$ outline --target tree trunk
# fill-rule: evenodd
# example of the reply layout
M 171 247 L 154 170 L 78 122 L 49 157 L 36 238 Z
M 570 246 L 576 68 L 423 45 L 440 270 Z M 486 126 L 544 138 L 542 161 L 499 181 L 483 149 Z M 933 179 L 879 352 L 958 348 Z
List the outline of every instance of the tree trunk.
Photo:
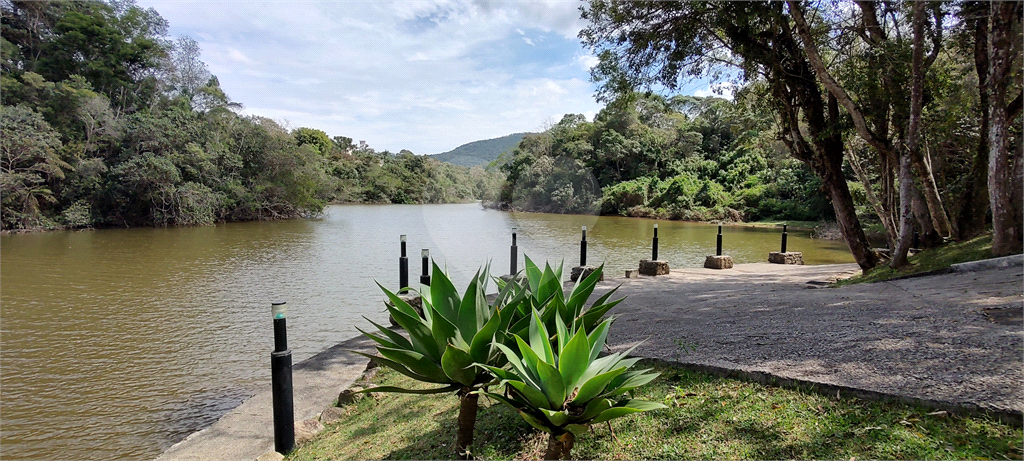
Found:
M 465 386 L 458 394 L 460 398 L 460 409 L 458 419 L 457 448 L 459 459 L 464 460 L 472 459 L 469 449 L 473 442 L 475 424 L 478 407 L 478 394 L 471 393 L 472 389 Z
M 1024 247 L 1024 214 L 1020 203 L 1014 203 L 1015 169 L 1009 130 L 1008 90 L 1012 74 L 1013 63 L 1020 51 L 1019 37 L 1015 32 L 1015 26 L 1020 23 L 1021 4 L 1016 2 L 992 2 L 990 6 L 989 29 L 989 70 L 990 100 L 989 159 L 988 178 L 989 196 L 993 217 L 993 255 L 998 256 L 1020 253 Z
M 987 5 L 979 2 L 971 2 L 967 5 L 975 12 L 974 36 L 975 42 L 974 50 L 975 66 L 978 82 L 980 114 L 979 132 L 980 134 L 977 148 L 965 186 L 958 200 L 959 211 L 957 215 L 957 238 L 966 240 L 981 234 L 985 229 L 989 206 L 987 179 L 989 148 L 988 140 L 989 126 L 988 50 L 988 28 Z
M 575 438 L 574 433 L 568 432 L 558 436 L 550 433 L 548 443 L 543 459 L 547 460 L 572 459 L 571 455 L 571 451 L 573 447 Z
M 900 194 L 900 209 L 899 236 L 896 247 L 893 251 L 889 266 L 895 270 L 909 265 L 908 256 L 909 249 L 912 244 L 913 228 L 913 221 L 912 198 L 914 185 L 913 181 L 912 162 L 910 155 L 906 153 L 901 157 L 900 166 L 899 184 Z
M 874 193 L 871 181 L 870 181 L 853 148 L 850 149 L 850 164 L 852 168 L 865 188 L 865 193 L 867 198 L 883 225 L 886 231 L 887 241 L 894 246 L 897 239 L 897 228 L 891 212 L 885 206 Z

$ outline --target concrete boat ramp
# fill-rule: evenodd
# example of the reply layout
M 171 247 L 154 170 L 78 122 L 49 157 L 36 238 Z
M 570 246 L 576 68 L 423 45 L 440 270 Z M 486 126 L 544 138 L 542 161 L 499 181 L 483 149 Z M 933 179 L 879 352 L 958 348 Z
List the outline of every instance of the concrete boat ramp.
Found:
M 641 343 L 634 353 L 709 372 L 782 385 L 794 385 L 867 398 L 896 399 L 954 412 L 986 413 L 1020 426 L 1024 402 L 1024 279 L 1019 257 L 1007 263 L 980 262 L 961 265 L 948 274 L 828 289 L 829 282 L 859 273 L 857 265 L 802 266 L 771 264 L 743 264 L 724 270 L 690 268 L 673 270 L 667 276 L 609 279 L 599 284 L 594 297 L 616 286 L 627 299 L 611 311 L 617 317 L 608 339 L 614 350 Z M 162 454 L 157 460 L 238 460 L 271 459 L 274 455 L 270 389 L 253 397 L 204 430 L 194 433 Z M 356 337 L 332 347 L 293 367 L 295 420 L 310 423 L 364 372 L 368 360 L 348 350 L 373 351 L 371 341 Z

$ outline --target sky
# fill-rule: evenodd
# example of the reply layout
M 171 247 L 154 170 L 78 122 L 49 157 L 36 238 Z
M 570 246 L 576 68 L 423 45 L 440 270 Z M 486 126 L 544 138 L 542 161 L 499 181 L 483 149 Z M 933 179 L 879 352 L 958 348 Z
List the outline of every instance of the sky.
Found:
M 589 70 L 597 61 L 576 36 L 586 24 L 579 17 L 580 2 L 568 0 L 528 1 L 458 1 L 436 0 L 359 1 L 137 0 L 138 6 L 155 9 L 169 24 L 172 37 L 189 36 L 199 43 L 204 61 L 231 100 L 244 104 L 243 114 L 272 118 L 290 128 L 308 127 L 323 130 L 330 136 L 346 136 L 380 151 L 400 152 L 404 148 L 420 155 L 446 152 L 468 142 L 499 137 L 516 132 L 541 131 L 571 112 L 591 118 L 603 107 L 595 101 Z M 710 95 L 707 83 L 696 82 L 682 89 L 685 94 Z

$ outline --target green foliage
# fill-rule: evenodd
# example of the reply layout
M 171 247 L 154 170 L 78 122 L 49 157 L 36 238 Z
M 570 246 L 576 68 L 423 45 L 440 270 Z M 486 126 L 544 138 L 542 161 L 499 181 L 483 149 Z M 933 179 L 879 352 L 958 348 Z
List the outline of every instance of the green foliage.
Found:
M 590 123 L 581 115 L 571 114 L 542 134 L 527 136 L 501 166 L 507 178 L 499 200 L 507 208 L 566 213 L 596 212 L 619 215 L 701 220 L 777 219 L 823 219 L 831 216 L 831 209 L 808 168 L 785 158 L 774 137 L 770 116 L 760 108 L 742 101 L 682 96 L 666 99 L 660 96 L 627 93 L 610 102 Z M 807 203 L 824 203 L 826 207 L 806 207 Z M 802 169 L 798 177 L 789 173 L 793 168 Z
M 434 263 L 431 285 L 421 292 L 422 315 L 396 294 L 381 286 L 391 302 L 387 308 L 395 322 L 410 335 L 408 339 L 373 321 L 381 334 L 362 333 L 378 343 L 377 349 L 382 357 L 366 356 L 415 380 L 446 386 L 425 391 L 382 386 L 364 392 L 380 391 L 414 393 L 439 393 L 459 390 L 465 387 L 476 388 L 492 380 L 485 370 L 474 363 L 502 366 L 505 361 L 494 343 L 495 335 L 507 329 L 519 307 L 526 299 L 525 289 L 514 284 L 505 285 L 493 303 L 486 301 L 486 288 L 489 277 L 489 268 L 478 271 L 462 297 L 441 269 Z
M 506 357 L 511 367 L 502 368 L 481 364 L 497 376 L 505 388 L 505 395 L 484 391 L 484 394 L 513 408 L 532 426 L 556 436 L 569 432 L 578 435 L 585 431 L 586 425 L 607 421 L 633 413 L 665 408 L 663 404 L 622 397 L 626 392 L 646 384 L 659 375 L 648 370 L 628 370 L 639 358 L 626 359 L 629 350 L 600 357 L 611 321 L 605 320 L 589 334 L 579 325 L 565 325 L 557 316 L 554 342 L 539 314 L 535 311 L 531 315 L 528 341 L 515 334 L 518 350 L 496 343 Z
M 353 145 L 351 138 L 337 136 L 332 140 L 323 131 L 302 127 L 290 133 L 271 120 L 235 114 L 240 105 L 231 101 L 201 60 L 198 44 L 186 36 L 173 41 L 167 35 L 167 23 L 152 9 L 139 8 L 132 0 L 104 2 L 2 2 L 3 31 L 0 88 L 2 102 L 4 163 L 0 178 L 2 228 L 37 228 L 151 225 L 202 225 L 222 221 L 276 219 L 317 215 L 328 202 L 436 203 L 466 201 L 495 196 L 501 176 L 494 172 L 476 171 L 406 154 L 396 156 Z

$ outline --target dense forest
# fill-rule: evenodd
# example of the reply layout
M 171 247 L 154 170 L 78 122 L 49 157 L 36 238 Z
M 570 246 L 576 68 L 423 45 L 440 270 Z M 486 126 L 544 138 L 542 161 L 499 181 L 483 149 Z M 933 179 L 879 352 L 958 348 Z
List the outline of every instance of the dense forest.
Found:
M 198 44 L 188 37 L 173 39 L 167 35 L 168 24 L 155 10 L 140 8 L 131 1 L 3 1 L 2 5 L 2 92 L 0 156 L 0 226 L 5 229 L 71 228 L 101 226 L 180 225 L 317 215 L 327 202 L 434 203 L 483 199 L 500 184 L 500 173 L 455 166 L 404 151 L 400 153 L 378 152 L 345 136 L 329 137 L 324 131 L 304 127 L 292 130 L 268 118 L 238 115 L 241 105 L 229 99 L 201 60 Z
M 509 155 L 502 159 L 507 179 L 500 196 L 503 206 L 518 209 L 565 213 L 594 213 L 706 221 L 716 220 L 741 221 L 776 219 L 803 220 L 830 220 L 833 215 L 819 181 L 806 166 L 789 156 L 784 145 L 774 137 L 771 115 L 745 104 L 714 97 L 677 96 L 670 98 L 649 94 L 628 93 L 612 101 L 591 122 L 581 115 L 570 114 L 541 134 L 530 135 Z
M 906 265 L 913 234 L 919 231 L 927 245 L 974 236 L 992 228 L 994 255 L 1020 253 L 1024 244 L 1024 146 L 1022 142 L 1022 2 L 642 2 L 615 0 L 589 0 L 581 9 L 587 24 L 579 36 L 600 62 L 591 70 L 599 95 L 610 106 L 592 122 L 571 116 L 541 136 L 527 139 L 507 167 L 510 183 L 502 198 L 535 206 L 581 210 L 593 206 L 599 194 L 605 211 L 692 215 L 699 218 L 786 216 L 803 208 L 814 208 L 811 190 L 789 187 L 793 184 L 812 185 L 803 178 L 792 182 L 780 173 L 790 168 L 776 155 L 778 143 L 816 177 L 855 259 L 865 271 L 881 263 L 880 255 L 869 246 L 862 221 L 869 217 L 882 225 L 893 252 L 889 265 L 896 268 Z M 729 139 L 697 108 L 725 104 L 635 96 L 638 91 L 669 95 L 694 77 L 728 82 L 738 86 Z M 756 116 L 750 124 L 742 121 L 744 113 Z M 533 190 L 550 190 L 550 199 Z M 768 115 L 768 122 L 758 121 L 758 114 Z

